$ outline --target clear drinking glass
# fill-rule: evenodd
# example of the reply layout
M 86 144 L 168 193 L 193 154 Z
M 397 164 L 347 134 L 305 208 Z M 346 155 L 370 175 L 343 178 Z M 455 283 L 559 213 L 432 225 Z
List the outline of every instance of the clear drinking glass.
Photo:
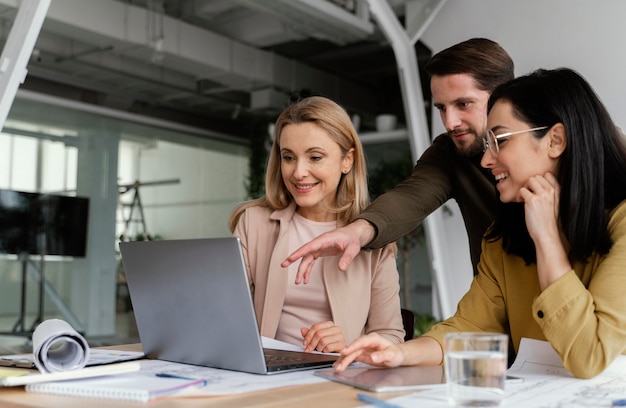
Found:
M 448 398 L 453 405 L 464 407 L 481 407 L 498 406 L 504 397 L 507 363 L 508 335 L 498 333 L 476 332 L 455 332 L 445 334 L 445 367 Z

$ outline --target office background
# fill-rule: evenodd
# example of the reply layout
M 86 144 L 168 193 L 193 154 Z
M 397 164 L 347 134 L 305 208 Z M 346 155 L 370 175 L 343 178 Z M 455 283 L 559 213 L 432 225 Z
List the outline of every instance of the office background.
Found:
M 62 191 L 91 198 L 86 258 L 47 257 L 45 314 L 74 319 L 89 336 L 113 336 L 118 309 L 118 261 L 115 242 L 125 227 L 118 200 L 131 201 L 134 189 L 120 195 L 120 186 L 141 182 L 139 189 L 148 233 L 168 239 L 227 236 L 226 220 L 235 203 L 247 198 L 251 132 L 268 132 L 269 125 L 286 101 L 288 90 L 319 92 L 334 98 L 356 116 L 370 160 L 392 159 L 409 150 L 400 95 L 393 52 L 374 21 L 372 33 L 362 36 L 369 26 L 356 28 L 344 38 L 337 34 L 306 32 L 296 12 L 277 1 L 280 10 L 261 10 L 249 1 L 181 1 L 53 0 L 28 67 L 28 75 L 15 100 L 0 137 L 0 188 L 53 193 Z M 578 70 L 591 82 L 619 125 L 625 126 L 626 56 L 623 50 L 625 3 L 619 0 L 592 2 L 581 0 L 460 0 L 432 1 L 389 1 L 401 21 L 422 21 L 425 28 L 415 48 L 420 59 L 470 37 L 487 37 L 500 42 L 515 60 L 517 76 L 539 67 L 567 66 Z M 443 231 L 449 243 L 443 270 L 456 278 L 448 290 L 454 303 L 466 289 L 471 276 L 464 229 L 453 202 L 448 204 L 451 212 L 444 215 Z M 20 303 L 21 264 L 18 258 L 9 254 L 0 260 L 0 310 L 9 330 Z M 411 306 L 419 312 L 432 313 L 430 263 L 426 249 L 420 246 L 412 254 Z M 30 318 L 37 307 L 37 256 L 33 254 L 28 276 L 27 309 Z M 376 132 L 375 116 L 384 111 L 399 116 L 398 132 Z M 4 42 L 19 1 L 0 0 Z M 357 15 L 367 3 L 358 1 L 328 1 L 323 10 L 332 13 L 340 6 Z M 431 119 L 433 136 L 443 131 L 437 113 Z M 134 236 L 146 231 L 134 221 L 127 234 Z M 279 18 L 289 16 L 291 25 Z M 187 70 L 185 76 L 175 69 Z

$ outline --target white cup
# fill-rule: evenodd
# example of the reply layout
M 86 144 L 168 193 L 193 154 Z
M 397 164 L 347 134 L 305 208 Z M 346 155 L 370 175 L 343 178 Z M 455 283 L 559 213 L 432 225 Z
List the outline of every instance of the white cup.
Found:
M 448 398 L 451 404 L 462 407 L 466 406 L 479 407 L 499 406 L 505 395 L 505 384 L 507 365 L 508 335 L 498 333 L 476 332 L 454 332 L 445 334 L 445 367 Z
M 376 116 L 376 128 L 378 132 L 386 132 L 394 130 L 396 126 L 397 121 L 397 117 L 392 114 L 381 114 Z

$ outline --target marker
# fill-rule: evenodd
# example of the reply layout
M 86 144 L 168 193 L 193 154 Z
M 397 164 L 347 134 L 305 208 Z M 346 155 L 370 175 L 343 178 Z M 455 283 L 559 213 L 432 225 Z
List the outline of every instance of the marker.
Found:
M 373 405 L 380 408 L 401 408 L 401 407 L 395 404 L 390 403 L 386 401 L 370 396 L 366 394 L 358 393 L 357 396 L 360 401 Z
M 626 407 L 626 399 L 620 399 L 612 401 L 612 407 Z

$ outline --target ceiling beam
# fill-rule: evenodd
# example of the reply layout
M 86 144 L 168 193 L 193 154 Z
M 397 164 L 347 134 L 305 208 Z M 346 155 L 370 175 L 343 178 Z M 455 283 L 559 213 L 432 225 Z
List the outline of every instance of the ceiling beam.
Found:
M 26 68 L 50 4 L 50 0 L 23 0 L 20 4 L 17 13 L 1 55 L 0 60 L 0 129 L 2 128 L 6 119 L 20 84 L 24 82 L 27 72 Z
M 310 37 L 321 39 L 340 45 L 345 45 L 365 39 L 374 33 L 375 27 L 369 20 L 369 13 L 362 13 L 368 8 L 358 8 L 359 15 L 352 13 L 328 1 L 312 0 L 267 0 L 263 1 L 253 0 L 235 0 L 238 4 L 243 4 L 250 8 L 272 15 L 288 25 Z
M 415 45 L 419 40 L 425 31 L 445 4 L 446 0 L 409 0 L 406 5 L 406 30 L 412 44 Z
M 51 3 L 42 31 L 60 37 L 64 36 L 66 43 L 59 46 L 73 62 L 89 61 L 90 75 L 97 75 L 91 69 L 96 65 L 102 65 L 103 76 L 110 67 L 107 61 L 125 59 L 124 63 L 118 65 L 118 71 L 125 70 L 132 76 L 151 75 L 160 70 L 179 73 L 199 80 L 208 79 L 223 86 L 251 92 L 263 88 L 272 88 L 285 93 L 285 101 L 289 92 L 309 89 L 342 102 L 347 109 L 367 111 L 375 110 L 377 96 L 374 90 L 354 81 L 335 75 L 312 66 L 259 49 L 168 16 L 163 16 L 162 38 L 158 51 L 162 56 L 156 65 L 151 62 L 155 50 L 147 29 L 152 11 L 120 1 L 80 1 L 58 0 Z M 72 74 L 64 69 L 62 60 L 57 64 L 51 64 L 45 67 Z M 300 7 L 315 8 L 310 1 L 297 1 Z M 95 49 L 111 50 L 101 53 L 80 55 Z M 363 33 L 367 33 L 373 25 L 368 22 L 364 24 Z M 11 0 L 0 0 L 0 4 L 10 5 Z M 154 69 L 145 69 L 151 63 Z M 357 16 L 351 18 L 361 21 Z M 195 87 L 188 90 L 196 91 Z

